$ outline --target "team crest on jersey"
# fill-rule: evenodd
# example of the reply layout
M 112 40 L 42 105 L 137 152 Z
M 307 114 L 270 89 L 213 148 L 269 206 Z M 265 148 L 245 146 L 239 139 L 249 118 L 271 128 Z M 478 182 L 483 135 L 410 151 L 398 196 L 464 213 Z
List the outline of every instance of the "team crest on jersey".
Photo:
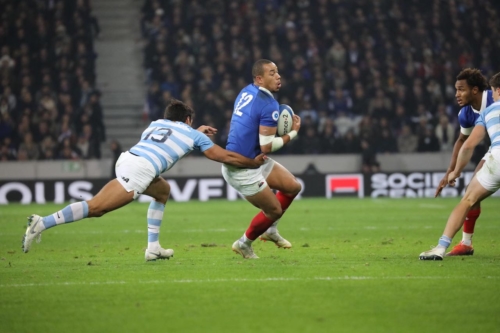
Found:
M 278 121 L 279 115 L 279 111 L 273 111 L 272 115 L 272 119 L 275 121 Z

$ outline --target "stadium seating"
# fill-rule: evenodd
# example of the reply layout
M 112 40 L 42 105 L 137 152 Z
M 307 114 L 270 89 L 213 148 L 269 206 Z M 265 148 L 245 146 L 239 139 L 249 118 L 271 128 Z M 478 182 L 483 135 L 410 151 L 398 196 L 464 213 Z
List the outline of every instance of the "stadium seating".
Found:
M 419 152 L 451 150 L 458 127 L 456 117 L 459 109 L 454 98 L 455 77 L 463 67 L 479 67 L 487 78 L 500 68 L 500 58 L 493 56 L 499 52 L 500 45 L 492 37 L 498 29 L 497 14 L 500 3 L 494 2 L 409 0 L 405 1 L 324 0 L 312 1 L 275 0 L 271 1 L 169 1 L 145 0 L 142 9 L 141 30 L 146 43 L 144 50 L 144 66 L 148 78 L 147 111 L 151 119 L 159 118 L 168 98 L 179 98 L 193 105 L 198 115 L 197 122 L 215 126 L 221 129 L 216 141 L 224 146 L 235 96 L 243 86 L 251 82 L 251 64 L 259 58 L 269 58 L 277 64 L 284 83 L 278 101 L 291 105 L 303 119 L 301 139 L 283 149 L 283 153 L 364 153 L 369 160 L 374 153 Z
M 93 41 L 98 32 L 95 28 L 95 20 L 92 16 L 89 0 L 60 0 L 50 1 L 18 0 L 16 1 L 0 1 L 0 161 L 13 160 L 91 159 L 100 157 L 100 144 L 105 138 L 105 130 L 102 119 L 102 109 L 100 103 L 100 92 L 94 88 L 96 76 L 95 69 L 95 60 L 98 55 L 94 52 Z

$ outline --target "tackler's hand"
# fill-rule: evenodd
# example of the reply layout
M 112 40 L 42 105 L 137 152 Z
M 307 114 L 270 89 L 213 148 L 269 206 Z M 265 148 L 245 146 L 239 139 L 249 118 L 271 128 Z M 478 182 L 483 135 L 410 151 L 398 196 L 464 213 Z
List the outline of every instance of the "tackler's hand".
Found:
M 197 130 L 209 136 L 213 135 L 217 133 L 217 129 L 213 127 L 205 125 L 201 125 Z

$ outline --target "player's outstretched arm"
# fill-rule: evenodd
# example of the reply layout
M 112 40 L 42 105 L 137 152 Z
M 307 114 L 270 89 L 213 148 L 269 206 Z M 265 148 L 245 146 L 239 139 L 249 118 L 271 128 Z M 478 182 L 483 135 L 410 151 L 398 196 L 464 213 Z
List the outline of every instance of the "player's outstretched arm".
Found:
M 484 126 L 476 125 L 473 130 L 471 134 L 462 146 L 459 152 L 456 160 L 456 164 L 453 171 L 449 173 L 448 178 L 448 185 L 455 186 L 455 181 L 460 175 L 463 170 L 472 157 L 473 152 L 475 148 L 484 138 L 486 134 L 486 130 Z
M 219 146 L 215 144 L 210 148 L 203 152 L 206 157 L 212 160 L 222 163 L 227 164 L 238 167 L 249 168 L 258 168 L 264 163 L 267 158 L 264 154 L 261 154 L 252 159 L 246 157 L 237 153 L 226 150 Z
M 454 146 L 450 163 L 445 175 L 441 181 L 440 182 L 435 194 L 435 197 L 439 196 L 439 195 L 444 187 L 449 184 L 448 177 L 449 179 L 449 174 L 454 170 L 456 165 L 459 152 L 462 147 L 468 138 L 469 136 L 462 133 L 460 133 L 454 145 Z
M 202 125 L 196 130 L 203 133 L 208 136 L 210 136 L 216 134 L 218 130 L 215 128 L 210 126 L 204 125 Z
M 284 135 L 280 137 L 276 137 L 276 127 L 272 127 L 262 126 L 259 127 L 259 142 L 261 147 L 261 151 L 266 154 L 272 152 L 276 151 L 283 147 L 286 144 L 293 140 L 297 135 L 300 128 L 301 123 L 301 119 L 298 115 L 294 115 L 293 118 L 292 129 L 289 133 Z

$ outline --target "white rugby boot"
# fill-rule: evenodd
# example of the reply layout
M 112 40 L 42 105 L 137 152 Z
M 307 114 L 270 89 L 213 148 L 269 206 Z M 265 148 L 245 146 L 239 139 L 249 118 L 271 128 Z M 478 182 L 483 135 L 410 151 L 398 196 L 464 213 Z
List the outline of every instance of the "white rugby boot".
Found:
M 30 249 L 32 243 L 35 238 L 37 243 L 40 243 L 43 224 L 43 220 L 41 216 L 34 214 L 28 217 L 28 226 L 22 241 L 22 248 L 24 253 L 27 253 Z
M 232 248 L 232 250 L 236 253 L 241 255 L 246 259 L 258 259 L 259 257 L 253 252 L 253 248 L 251 246 L 244 243 L 239 240 L 237 240 L 233 243 Z
M 437 246 L 428 251 L 422 252 L 419 257 L 420 260 L 443 260 L 443 258 L 445 254 L 446 249 L 441 246 Z
M 146 249 L 145 254 L 145 260 L 148 261 L 162 260 L 166 259 L 168 260 L 172 257 L 174 256 L 174 250 L 170 249 L 164 249 L 160 247 L 158 249 L 154 249 L 152 250 Z
M 292 247 L 292 244 L 287 240 L 282 237 L 278 232 L 274 233 L 270 233 L 266 231 L 260 236 L 260 240 L 266 242 L 266 241 L 270 241 L 274 243 L 279 248 L 281 248 L 288 249 Z

